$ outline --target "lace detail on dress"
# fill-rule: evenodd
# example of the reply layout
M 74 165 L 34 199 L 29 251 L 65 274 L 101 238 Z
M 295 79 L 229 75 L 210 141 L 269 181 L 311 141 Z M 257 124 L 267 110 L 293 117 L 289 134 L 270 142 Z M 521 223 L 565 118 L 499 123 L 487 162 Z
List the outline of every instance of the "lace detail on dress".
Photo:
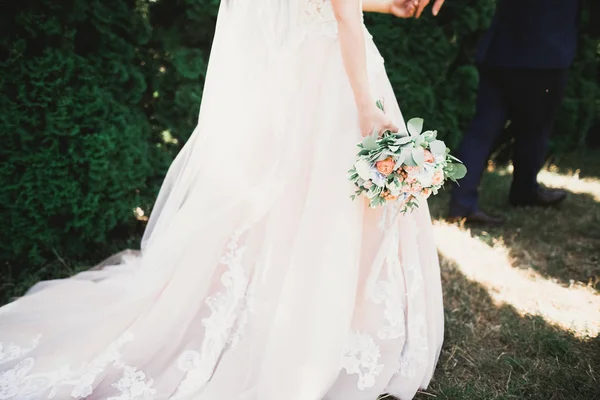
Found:
M 312 33 L 323 33 L 332 36 L 337 36 L 337 24 L 331 3 L 330 1 L 322 0 L 308 0 L 305 5 L 304 9 L 301 16 L 303 25 L 306 25 L 306 29 Z
M 427 328 L 426 315 L 415 313 L 409 316 L 411 323 L 410 331 L 407 338 L 404 349 L 398 363 L 397 372 L 407 378 L 414 378 L 427 361 L 429 351 L 429 347 L 426 329 Z M 416 303 L 416 297 L 423 293 L 423 278 L 419 264 L 407 263 L 404 269 L 407 279 L 410 279 L 411 284 L 407 289 L 407 296 L 409 303 Z
M 104 372 L 108 364 L 113 363 L 114 367 L 119 368 L 125 367 L 120 361 L 121 355 L 120 350 L 125 344 L 134 339 L 132 334 L 126 333 L 110 345 L 91 362 L 73 371 L 70 366 L 66 365 L 59 369 L 51 372 L 30 374 L 35 364 L 35 359 L 31 357 L 22 360 L 15 367 L 4 372 L 0 376 L 0 399 L 16 399 L 20 400 L 39 399 L 43 396 L 50 400 L 56 396 L 56 391 L 59 386 L 73 386 L 70 396 L 79 400 L 93 394 L 93 385 L 98 375 Z M 12 344 L 11 358 L 20 353 L 19 358 L 38 347 L 35 341 L 35 346 L 25 351 Z
M 385 304 L 384 318 L 387 325 L 382 326 L 377 332 L 377 336 L 382 340 L 389 339 L 396 339 L 404 337 L 405 333 L 404 303 L 401 297 L 396 283 L 390 280 L 386 281 L 378 281 L 371 296 L 371 300 L 376 304 Z
M 407 378 L 414 378 L 426 362 L 426 358 L 429 352 L 429 347 L 426 334 L 425 332 L 426 324 L 425 316 L 420 316 L 417 321 L 415 321 L 417 336 L 411 340 L 407 340 L 404 350 L 398 362 L 398 366 L 396 372 Z
M 14 360 L 21 358 L 33 350 L 37 347 L 42 336 L 40 333 L 37 337 L 33 339 L 31 345 L 27 347 L 20 347 L 14 343 L 10 342 L 5 345 L 0 341 L 0 365 L 8 362 Z
M 398 287 L 401 277 L 398 277 L 396 271 L 401 271 L 402 267 L 398 255 L 398 245 L 399 239 L 396 231 L 394 234 L 388 254 L 386 258 L 386 271 L 388 278 L 387 280 L 381 280 L 376 283 L 370 296 L 371 300 L 376 304 L 384 304 L 385 308 L 384 313 L 384 319 L 387 324 L 382 326 L 377 333 L 378 337 L 383 340 L 403 338 L 406 336 L 405 325 L 405 311 L 406 303 Z
M 324 0 L 308 0 L 304 8 L 304 15 L 307 21 L 316 22 L 320 22 L 335 21 L 335 17 L 334 15 L 332 6 L 330 1 Z
M 126 333 L 110 345 L 98 356 L 90 363 L 83 368 L 83 373 L 76 375 L 81 377 L 76 381 L 75 386 L 70 395 L 75 398 L 85 398 L 93 393 L 93 385 L 98 375 L 103 372 L 108 364 L 113 363 L 116 368 L 123 368 L 124 366 L 121 361 L 121 355 L 120 351 L 125 344 L 133 340 L 133 335 L 130 333 Z
M 187 374 L 178 387 L 175 398 L 179 398 L 203 388 L 210 379 L 222 353 L 226 348 L 228 344 L 236 344 L 239 339 L 239 335 L 230 336 L 237 321 L 243 324 L 245 321 L 238 321 L 241 310 L 249 308 L 246 298 L 249 287 L 249 279 L 245 273 L 242 262 L 246 247 L 239 247 L 238 242 L 245 229 L 240 229 L 234 233 L 227 246 L 227 253 L 221 257 L 220 262 L 227 267 L 221 278 L 225 290 L 207 298 L 206 302 L 212 313 L 202 321 L 205 328 L 205 335 L 200 351 L 188 350 L 181 355 L 178 361 L 178 367 Z M 238 333 L 244 328 L 239 325 Z
M 358 332 L 351 335 L 349 345 L 342 362 L 342 366 L 348 374 L 354 374 L 358 375 L 358 381 L 357 385 L 359 390 L 364 390 L 375 385 L 376 378 L 383 369 L 384 365 L 379 363 L 381 356 L 380 348 L 370 335 Z
M 229 348 L 234 348 L 239 342 L 244 335 L 246 326 L 249 318 L 249 314 L 253 313 L 256 307 L 255 300 L 255 293 L 257 282 L 256 276 L 253 276 L 249 283 L 246 295 L 244 297 L 240 306 L 239 315 L 236 321 L 235 331 L 230 336 L 229 343 L 228 341 Z
M 55 392 L 57 384 L 71 375 L 68 367 L 64 367 L 57 371 L 47 373 L 29 374 L 34 367 L 36 361 L 32 358 L 26 358 L 20 362 L 13 368 L 5 372 L 0 375 L 0 399 L 37 400 L 44 396 L 48 399 L 53 399 L 56 394 Z
M 134 367 L 126 366 L 124 369 L 124 375 L 118 382 L 112 385 L 115 388 L 120 391 L 120 395 L 107 398 L 107 400 L 154 400 L 157 392 L 156 389 L 152 388 L 154 381 L 150 378 L 146 383 L 146 373 L 139 371 Z

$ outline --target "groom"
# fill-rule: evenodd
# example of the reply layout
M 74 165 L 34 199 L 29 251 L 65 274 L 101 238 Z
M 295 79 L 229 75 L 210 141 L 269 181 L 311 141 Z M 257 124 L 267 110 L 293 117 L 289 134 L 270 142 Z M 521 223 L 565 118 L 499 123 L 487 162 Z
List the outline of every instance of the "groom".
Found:
M 468 168 L 468 175 L 453 188 L 449 213 L 451 219 L 486 225 L 500 225 L 504 220 L 489 215 L 480 210 L 478 204 L 478 189 L 482 174 L 493 145 L 509 120 L 515 139 L 513 158 L 514 173 L 509 198 L 510 204 L 514 206 L 550 206 L 562 202 L 567 196 L 565 191 L 544 189 L 537 183 L 537 175 L 543 165 L 548 142 L 555 118 L 562 101 L 568 71 L 576 52 L 577 36 L 582 0 L 499 0 L 493 22 L 480 44 L 477 54 L 477 60 L 480 76 L 475 115 L 456 154 Z M 420 0 L 426 3 L 430 0 Z

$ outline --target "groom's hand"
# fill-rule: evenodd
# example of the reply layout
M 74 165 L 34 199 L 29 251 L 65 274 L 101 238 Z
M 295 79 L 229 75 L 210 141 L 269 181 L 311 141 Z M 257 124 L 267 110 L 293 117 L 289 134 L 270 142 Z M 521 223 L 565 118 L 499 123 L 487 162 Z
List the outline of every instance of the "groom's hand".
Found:
M 420 0 L 417 8 L 415 18 L 419 18 L 421 15 L 423 11 L 430 2 L 430 0 Z M 432 9 L 432 14 L 436 17 L 439 12 L 439 11 L 444 3 L 445 0 L 435 0 L 435 2 Z

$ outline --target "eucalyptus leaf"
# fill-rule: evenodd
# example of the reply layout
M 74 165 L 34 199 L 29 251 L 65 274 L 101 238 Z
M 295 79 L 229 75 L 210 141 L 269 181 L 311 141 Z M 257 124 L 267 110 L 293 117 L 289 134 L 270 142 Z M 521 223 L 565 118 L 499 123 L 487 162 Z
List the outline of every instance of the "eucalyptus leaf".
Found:
M 413 139 L 412 137 L 406 136 L 408 137 L 403 137 L 396 140 L 395 143 L 397 145 L 404 145 L 412 141 Z
M 413 118 L 407 122 L 407 128 L 411 136 L 416 136 L 422 133 L 423 125 L 424 120 L 421 118 Z
M 452 164 L 453 166 L 453 178 L 457 180 L 461 179 L 465 177 L 467 172 L 467 168 L 462 164 Z
M 425 139 L 426 141 L 431 142 L 435 140 L 437 136 L 437 133 L 438 132 L 429 130 L 422 133 L 422 135 Z
M 418 165 L 414 160 L 410 154 L 409 155 L 404 161 L 404 164 L 408 166 L 418 166 Z
M 416 164 L 417 165 L 421 165 L 425 162 L 425 157 L 423 148 L 420 147 L 412 149 L 411 154 L 413 160 Z
M 362 147 L 366 150 L 371 151 L 371 150 L 375 150 L 379 147 L 377 143 L 376 137 L 372 136 L 368 136 L 363 139 L 362 143 Z
M 409 153 L 409 152 L 403 150 L 398 157 L 394 169 L 396 169 L 400 168 L 405 161 Z
M 414 143 L 415 147 L 423 146 L 425 142 L 425 137 L 423 135 L 418 135 Z
M 433 154 L 438 155 L 444 155 L 446 151 L 446 146 L 444 142 L 440 140 L 434 140 L 429 144 L 430 150 Z

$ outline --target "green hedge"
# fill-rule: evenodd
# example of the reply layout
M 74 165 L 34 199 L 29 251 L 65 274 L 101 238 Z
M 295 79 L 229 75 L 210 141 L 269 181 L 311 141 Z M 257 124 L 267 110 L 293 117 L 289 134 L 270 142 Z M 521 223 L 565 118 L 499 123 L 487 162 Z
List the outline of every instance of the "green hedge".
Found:
M 153 160 L 156 156 L 149 120 L 141 101 L 149 88 L 139 51 L 151 38 L 150 25 L 137 8 L 135 1 L 45 1 L 6 2 L 0 20 L 0 142 L 0 201 L 2 205 L 0 233 L 0 260 L 25 268 L 39 265 L 58 257 L 81 257 L 92 248 L 121 236 L 130 236 L 133 210 L 151 178 L 163 173 L 154 169 Z M 154 196 L 154 186 L 146 195 Z
M 169 163 L 191 133 L 196 122 L 219 0 L 33 0 L 5 3 L 0 18 L 0 186 L 0 263 L 15 277 L 58 259 L 91 260 L 108 251 L 111 244 L 136 236 L 143 227 L 132 213 L 137 205 L 148 212 Z M 472 61 L 476 42 L 490 21 L 496 4 L 493 0 L 455 0 L 447 2 L 438 18 L 427 16 L 419 20 L 399 20 L 389 16 L 367 16 L 367 23 L 386 61 L 386 66 L 406 117 L 423 116 L 428 126 L 437 128 L 452 147 L 456 145 L 472 114 L 478 75 Z M 579 53 L 553 141 L 554 151 L 565 151 L 579 145 L 598 114 L 598 41 L 591 36 L 593 24 L 587 19 L 594 14 L 588 10 Z

